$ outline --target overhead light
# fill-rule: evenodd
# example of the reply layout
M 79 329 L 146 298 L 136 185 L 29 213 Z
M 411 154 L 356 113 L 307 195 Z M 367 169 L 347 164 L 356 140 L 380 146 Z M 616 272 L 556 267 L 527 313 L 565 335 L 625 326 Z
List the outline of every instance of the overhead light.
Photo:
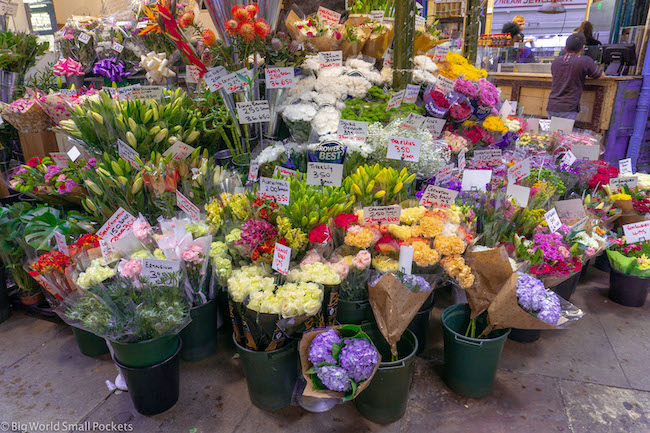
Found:
M 566 13 L 566 10 L 560 1 L 552 0 L 551 2 L 543 4 L 538 10 L 537 12 L 547 14 L 557 14 Z

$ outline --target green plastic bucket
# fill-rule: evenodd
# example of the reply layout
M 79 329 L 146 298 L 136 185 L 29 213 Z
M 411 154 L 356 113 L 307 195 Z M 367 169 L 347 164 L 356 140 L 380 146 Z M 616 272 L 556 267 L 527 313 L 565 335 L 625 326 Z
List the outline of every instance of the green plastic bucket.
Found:
M 198 361 L 203 359 L 214 353 L 217 347 L 217 303 L 214 299 L 200 306 L 190 309 L 191 322 L 179 333 L 183 343 L 181 353 L 181 359 L 188 361 Z
M 346 301 L 339 298 L 338 303 L 338 308 L 336 318 L 337 322 L 341 324 L 355 324 L 360 325 L 366 322 L 375 322 L 374 314 L 373 314 L 372 309 L 368 300 L 358 301 Z
M 251 402 L 260 409 L 272 411 L 280 409 L 291 404 L 293 392 L 298 375 L 298 361 L 297 342 L 292 342 L 283 348 L 271 351 L 255 351 L 242 347 L 237 341 L 233 333 L 233 339 L 243 367 Z
M 73 326 L 72 329 L 75 339 L 82 354 L 90 357 L 94 357 L 110 353 L 109 349 L 104 339 L 90 332 L 77 328 Z
M 366 324 L 361 327 L 369 336 L 381 354 L 382 361 L 375 375 L 372 379 L 368 387 L 355 398 L 355 404 L 362 416 L 371 421 L 380 424 L 390 424 L 402 418 L 406 411 L 408 401 L 410 384 L 413 374 L 418 344 L 417 338 L 410 330 L 406 329 L 397 345 L 399 361 L 390 362 L 391 356 L 390 347 L 375 324 Z
M 115 358 L 121 365 L 134 368 L 147 367 L 156 365 L 172 357 L 176 352 L 179 346 L 179 340 L 178 335 L 170 335 L 136 343 L 124 343 L 108 342 L 112 348 Z
M 504 344 L 510 332 L 509 329 L 494 330 L 486 338 L 476 339 L 463 336 L 469 323 L 470 311 L 468 304 L 459 304 L 448 307 L 442 314 L 442 320 L 444 336 L 444 369 L 443 378 L 446 384 L 456 393 L 466 397 L 477 398 L 484 397 L 491 392 L 496 372 Z M 477 329 L 483 329 L 486 323 L 485 314 L 478 318 Z

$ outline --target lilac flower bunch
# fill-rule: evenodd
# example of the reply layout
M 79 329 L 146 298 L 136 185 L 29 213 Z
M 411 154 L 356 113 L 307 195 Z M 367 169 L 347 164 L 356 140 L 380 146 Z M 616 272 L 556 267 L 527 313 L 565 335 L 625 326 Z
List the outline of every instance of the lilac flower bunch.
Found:
M 353 398 L 358 385 L 371 377 L 375 368 L 379 361 L 379 353 L 366 334 L 362 332 L 359 325 L 345 325 L 337 329 L 331 329 L 319 334 L 313 339 L 307 352 L 307 356 L 313 367 L 307 373 L 311 374 L 315 389 L 328 389 L 334 391 L 347 393 L 345 399 Z
M 400 277 L 401 281 L 407 288 L 413 292 L 431 292 L 431 287 L 427 280 L 421 276 L 415 275 L 402 274 Z
M 561 317 L 561 307 L 558 295 L 551 291 L 547 290 L 544 286 L 543 282 L 527 274 L 520 274 L 518 278 L 516 292 L 519 304 L 523 309 L 532 314 L 544 322 L 555 326 Z
M 61 174 L 61 167 L 55 164 L 53 165 L 49 165 L 47 168 L 47 172 L 44 176 L 45 181 L 49 182 L 52 178 L 57 177 Z
M 78 184 L 71 179 L 66 179 L 64 183 L 63 183 L 58 186 L 58 190 L 59 194 L 67 194 L 71 193 L 73 188 L 79 186 Z

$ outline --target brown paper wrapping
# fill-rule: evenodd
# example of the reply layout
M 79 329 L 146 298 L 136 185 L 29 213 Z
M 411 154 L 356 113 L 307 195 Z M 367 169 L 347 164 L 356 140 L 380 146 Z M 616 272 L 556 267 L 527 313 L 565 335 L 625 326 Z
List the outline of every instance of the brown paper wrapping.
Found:
M 397 356 L 397 343 L 406 329 L 428 297 L 432 292 L 412 292 L 394 276 L 391 274 L 386 274 L 373 286 L 368 285 L 369 293 L 369 300 L 375 317 L 380 330 L 382 334 L 391 347 L 391 352 L 393 356 Z
M 474 285 L 466 290 L 467 297 L 471 312 L 471 318 L 475 318 L 487 309 L 499 292 L 501 288 L 513 273 L 507 253 L 504 246 L 495 249 L 477 252 L 467 252 L 465 255 L 465 262 L 471 267 L 475 277 L 475 281 Z
M 414 45 L 415 55 L 423 55 L 427 53 L 435 44 L 434 40 L 427 32 L 415 38 Z
M 309 37 L 298 29 L 296 22 L 301 20 L 297 14 L 292 9 L 285 20 L 285 24 L 292 39 L 298 42 L 310 42 L 313 44 L 317 51 L 332 51 L 337 49 L 341 43 L 341 39 L 337 39 L 332 36 L 327 36 Z
M 311 374 L 305 373 L 314 366 L 308 359 L 308 351 L 312 341 L 317 335 L 330 329 L 338 329 L 344 325 L 340 325 L 325 329 L 321 329 L 315 330 L 305 333 L 300 341 L 298 349 L 299 353 L 302 372 L 303 376 L 306 381 L 306 386 L 302 393 L 305 396 L 320 398 L 336 398 L 342 401 L 345 396 L 345 392 L 338 392 L 330 390 L 316 390 L 313 385 Z M 369 385 L 380 365 L 381 361 L 381 356 L 378 352 L 378 362 L 370 377 L 357 387 L 355 394 L 350 398 L 353 399 L 359 395 L 361 391 L 365 390 Z
M 646 219 L 645 215 L 642 215 L 635 211 L 633 205 L 632 200 L 616 200 L 612 206 L 622 210 L 621 214 L 615 221 L 615 225 L 618 227 L 622 227 L 623 225 L 635 223 L 647 220 Z
M 371 16 L 367 14 L 350 14 L 347 19 L 346 24 L 350 24 L 356 26 L 364 24 L 368 22 L 372 21 Z
M 17 129 L 19 133 L 39 133 L 47 130 L 52 126 L 52 122 L 50 118 L 43 110 L 39 104 L 35 103 L 24 113 L 18 113 L 8 110 L 6 104 L 2 112 L 2 117 L 13 126 Z
M 302 34 L 297 27 L 296 22 L 300 20 L 299 16 L 292 10 L 291 10 L 286 18 L 285 23 L 287 30 L 292 39 L 298 42 L 302 42 L 306 39 L 306 35 Z
M 362 51 L 363 54 L 377 59 L 383 58 L 385 50 L 388 48 L 393 39 L 394 33 L 394 24 L 385 22 L 392 19 L 384 18 L 384 26 L 388 29 L 380 34 L 371 34 L 365 44 Z
M 516 291 L 517 286 L 518 274 L 513 273 L 503 286 L 488 308 L 488 327 L 483 331 L 482 335 L 487 335 L 493 329 L 513 328 L 543 330 L 556 329 L 556 326 L 544 322 L 526 311 L 519 306 Z
M 371 32 L 371 28 L 365 26 L 360 29 L 363 34 L 361 38 L 360 42 L 354 43 L 350 43 L 344 40 L 341 44 L 339 48 L 342 51 L 343 59 L 346 60 L 349 58 L 358 56 L 361 52 Z

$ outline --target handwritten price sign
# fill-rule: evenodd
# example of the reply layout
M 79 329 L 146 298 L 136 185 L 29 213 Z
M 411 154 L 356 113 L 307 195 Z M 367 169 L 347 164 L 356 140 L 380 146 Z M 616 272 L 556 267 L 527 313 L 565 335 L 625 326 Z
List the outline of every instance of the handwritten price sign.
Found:
M 405 94 L 405 90 L 400 90 L 402 91 L 395 92 L 392 94 L 387 105 L 386 111 L 387 109 L 387 111 L 393 108 L 398 108 L 401 104 Z
M 454 166 L 451 164 L 444 167 L 437 172 L 436 176 L 435 185 L 439 185 L 451 179 Z
M 383 66 L 386 67 L 393 67 L 394 63 L 393 62 L 393 51 L 391 48 L 387 48 L 384 53 Z
M 437 140 L 441 134 L 446 122 L 446 119 L 442 119 L 430 117 L 427 117 L 425 121 L 424 125 L 431 133 L 433 138 Z
M 388 145 L 387 158 L 392 159 L 415 162 L 419 161 L 419 159 L 422 141 L 418 139 L 399 137 L 390 137 Z
M 190 200 L 177 190 L 176 189 L 177 206 L 181 209 L 193 220 L 199 222 L 201 216 L 199 208 L 190 201 Z
M 63 152 L 52 152 L 51 151 L 50 156 L 60 168 L 67 168 L 69 159 L 67 154 Z
M 131 230 L 136 218 L 124 209 L 120 207 L 99 230 L 95 233 L 109 244 L 116 241 Z
M 499 149 L 489 149 L 487 150 L 478 150 L 474 152 L 474 156 L 473 160 L 487 163 L 489 165 L 500 165 L 502 158 L 502 151 Z
M 323 69 L 333 67 L 342 67 L 342 51 L 323 51 L 319 53 L 319 57 L 320 69 Z
M 142 261 L 142 276 L 157 284 L 166 274 L 179 272 L 180 268 L 180 261 L 172 261 L 155 259 L 143 258 Z
M 333 27 L 339 24 L 341 18 L 341 14 L 326 8 L 320 6 L 318 10 L 317 14 L 321 21 L 325 21 L 329 26 Z
M 275 176 L 279 174 L 279 175 L 292 178 L 296 176 L 298 172 L 295 170 L 290 169 L 280 166 L 276 166 L 273 175 Z
M 645 241 L 650 239 L 650 221 L 643 221 L 641 222 L 623 225 L 624 234 L 626 239 L 626 243 L 629 244 Z
M 628 188 L 632 189 L 637 186 L 638 182 L 638 176 L 627 176 L 624 177 L 611 178 L 609 183 L 611 188 L 617 191 L 621 189 L 624 186 L 628 186 Z
M 363 224 L 369 224 L 383 223 L 388 224 L 400 224 L 401 208 L 398 204 L 391 206 L 364 207 L 363 212 Z
M 435 90 L 439 90 L 441 93 L 446 94 L 450 92 L 454 89 L 455 83 L 455 81 L 443 76 L 444 75 L 439 75 L 438 78 L 435 88 Z
M 179 162 L 184 160 L 196 149 L 186 144 L 181 141 L 177 141 L 163 153 L 163 156 L 168 156 L 166 155 L 173 154 L 172 159 Z
M 240 124 L 262 123 L 271 121 L 271 117 L 269 103 L 267 100 L 257 100 L 259 101 L 243 102 L 236 102 L 237 110 Z
M 120 139 L 118 139 L 118 153 L 120 157 L 127 161 L 135 168 L 140 168 L 140 164 L 137 159 L 139 159 L 139 155 L 137 151 L 130 147 L 130 146 Z
M 562 225 L 562 223 L 555 208 L 554 208 L 549 211 L 545 213 L 545 219 L 547 223 L 548 227 L 551 232 L 551 233 L 555 233 Z
M 459 192 L 443 188 L 432 185 L 428 185 L 420 201 L 420 206 L 440 208 L 449 208 L 454 202 Z
M 275 243 L 274 254 L 271 268 L 284 275 L 287 275 L 289 267 L 291 256 L 291 248 L 278 243 Z
M 408 84 L 407 86 L 405 95 L 402 102 L 405 103 L 414 103 L 417 101 L 420 91 L 421 87 L 420 85 L 416 85 Z
M 269 199 L 273 199 L 277 204 L 288 205 L 290 202 L 290 182 L 283 180 L 273 179 L 265 177 L 260 177 L 260 187 L 259 194 L 262 198 Z
M 309 162 L 307 170 L 307 185 L 318 185 L 340 187 L 342 182 L 343 168 L 342 164 L 329 163 Z
M 129 99 L 145 100 L 154 99 L 161 99 L 163 92 L 163 86 L 143 86 L 132 89 L 128 96 Z
M 417 129 L 421 128 L 425 120 L 425 117 L 420 115 L 416 113 L 410 113 L 402 122 L 400 125 L 402 127 L 408 127 L 412 128 Z
M 208 70 L 204 76 L 204 80 L 210 91 L 215 92 L 219 90 L 223 85 L 223 80 L 228 74 L 227 70 L 222 66 L 218 66 Z
M 337 134 L 339 140 L 348 140 L 358 142 L 365 142 L 367 134 L 368 126 L 368 122 L 348 120 L 341 119 L 339 122 Z
M 514 183 L 529 176 L 530 174 L 530 159 L 526 159 L 514 165 L 508 169 L 508 177 L 509 181 Z
M 292 67 L 266 67 L 265 73 L 266 89 L 275 88 L 287 88 L 294 87 L 295 83 L 294 68 Z
M 252 71 L 245 68 L 243 68 L 236 72 L 229 74 L 222 78 L 222 87 L 225 89 L 226 93 L 231 94 L 235 92 L 248 86 L 248 80 L 252 78 Z
M 446 60 L 447 55 L 449 51 L 449 48 L 445 47 L 437 46 L 435 49 L 433 60 L 435 62 L 441 62 Z

